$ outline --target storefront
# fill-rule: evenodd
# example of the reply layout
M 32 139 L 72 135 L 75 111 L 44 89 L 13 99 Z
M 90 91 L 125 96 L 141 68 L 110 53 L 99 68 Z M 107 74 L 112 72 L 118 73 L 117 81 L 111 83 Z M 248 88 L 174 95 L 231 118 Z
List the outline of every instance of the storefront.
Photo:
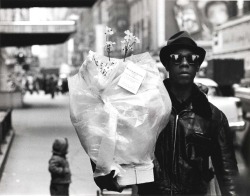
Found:
M 9 47 L 13 46 L 16 47 L 22 47 L 36 45 L 44 45 L 64 43 L 66 41 L 70 38 L 70 36 L 76 32 L 76 21 L 42 21 L 38 22 L 24 21 L 17 21 L 13 22 L 9 21 L 0 21 L 0 48 Z M 0 60 L 0 72 L 1 76 L 0 85 L 0 108 L 4 108 L 21 107 L 23 103 L 22 98 L 22 92 L 15 89 L 7 88 L 10 86 L 8 78 L 9 74 L 8 68 L 4 59 Z
M 214 35 L 213 48 L 213 58 L 216 59 L 242 59 L 244 62 L 244 78 L 249 78 L 250 76 L 250 15 L 244 15 L 244 16 L 231 20 L 220 26 L 216 28 L 216 30 Z
M 239 82 L 239 85 L 234 86 L 234 95 L 241 99 L 242 104 L 243 112 L 246 116 L 246 113 L 250 112 L 250 98 L 249 100 L 250 90 L 249 88 L 250 84 L 250 15 L 244 15 L 219 26 L 216 30 L 214 39 L 213 52 L 213 58 L 218 59 L 224 61 L 228 60 L 229 63 L 235 60 L 242 61 L 243 65 L 244 73 Z M 234 71 L 230 70 L 231 69 L 226 69 L 224 73 L 221 77 L 226 77 L 229 75 L 233 75 L 237 74 L 237 73 L 240 68 L 237 64 L 233 63 L 234 65 Z
M 0 21 L 0 47 L 14 46 L 18 47 L 22 46 L 43 45 L 63 43 L 69 39 L 70 35 L 76 32 L 76 26 L 75 21 L 41 21 L 37 22 L 25 21 L 17 21 L 13 22 L 9 21 Z

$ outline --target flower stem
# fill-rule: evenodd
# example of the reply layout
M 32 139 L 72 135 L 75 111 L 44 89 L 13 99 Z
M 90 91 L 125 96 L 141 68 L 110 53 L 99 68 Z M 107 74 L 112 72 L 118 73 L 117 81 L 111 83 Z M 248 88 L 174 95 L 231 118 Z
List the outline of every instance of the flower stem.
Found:
M 125 47 L 124 62 L 125 62 L 125 60 L 128 50 L 129 47 L 129 43 L 127 43 Z
M 124 60 L 123 60 L 125 63 L 126 54 L 127 56 L 127 50 L 129 49 L 125 48 Z
M 111 51 L 110 46 L 107 46 L 107 51 L 109 59 L 110 62 L 110 53 Z

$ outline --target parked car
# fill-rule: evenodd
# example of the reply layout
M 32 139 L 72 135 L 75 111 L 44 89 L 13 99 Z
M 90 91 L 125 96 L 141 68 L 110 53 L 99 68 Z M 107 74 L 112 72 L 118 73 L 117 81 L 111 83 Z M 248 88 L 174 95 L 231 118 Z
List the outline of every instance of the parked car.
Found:
M 226 116 L 229 122 L 230 129 L 235 132 L 236 131 L 243 131 L 245 127 L 245 122 L 243 118 L 242 106 L 241 101 L 239 98 L 233 97 L 228 97 L 222 96 L 222 95 L 219 88 L 218 89 L 218 85 L 214 80 L 207 78 L 195 78 L 194 81 L 195 83 L 199 84 L 199 83 L 204 85 L 208 87 L 208 91 L 207 96 L 210 102 L 213 104 L 223 112 Z
M 243 112 L 243 116 L 244 118 L 248 118 L 248 114 L 250 111 L 250 79 L 246 78 L 247 79 L 242 79 L 240 84 L 234 84 L 234 92 L 236 97 L 240 98 L 240 99 L 242 103 Z

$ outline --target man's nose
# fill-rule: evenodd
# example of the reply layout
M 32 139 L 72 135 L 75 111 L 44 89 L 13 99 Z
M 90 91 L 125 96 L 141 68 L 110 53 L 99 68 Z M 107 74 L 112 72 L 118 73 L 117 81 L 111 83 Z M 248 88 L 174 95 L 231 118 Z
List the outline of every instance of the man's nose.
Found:
M 184 65 L 189 65 L 188 61 L 187 61 L 186 57 L 183 57 L 182 60 L 181 64 Z

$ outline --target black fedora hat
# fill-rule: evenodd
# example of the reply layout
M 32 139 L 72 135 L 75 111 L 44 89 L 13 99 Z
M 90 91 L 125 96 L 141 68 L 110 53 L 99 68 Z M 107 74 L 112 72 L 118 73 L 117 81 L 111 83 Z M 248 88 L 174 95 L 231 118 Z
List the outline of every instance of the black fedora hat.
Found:
M 183 48 L 187 48 L 199 55 L 199 59 L 198 59 L 200 66 L 203 61 L 205 57 L 206 53 L 206 51 L 202 48 L 197 46 L 197 45 L 193 39 L 191 37 L 186 31 L 180 31 L 169 38 L 169 39 L 166 46 L 163 47 L 160 51 L 160 59 L 163 65 L 165 66 L 168 61 L 170 57 L 170 54 L 175 50 Z

